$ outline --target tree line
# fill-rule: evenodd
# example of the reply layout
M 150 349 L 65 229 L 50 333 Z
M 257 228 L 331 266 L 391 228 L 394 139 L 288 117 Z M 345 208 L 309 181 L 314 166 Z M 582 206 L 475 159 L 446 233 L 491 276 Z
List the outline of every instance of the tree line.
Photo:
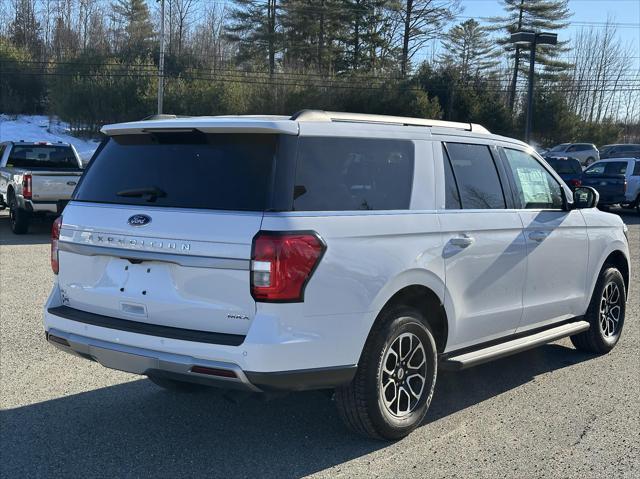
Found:
M 557 32 L 561 40 L 558 45 L 537 48 L 534 141 L 544 145 L 562 141 L 592 141 L 599 144 L 633 138 L 640 134 L 640 72 L 633 67 L 631 50 L 618 39 L 615 22 L 583 28 L 571 39 L 567 32 L 572 16 L 567 0 L 501 0 L 503 15 L 481 21 L 465 17 L 462 1 L 450 0 L 165 0 L 165 112 L 185 115 L 289 113 L 305 108 L 393 114 L 482 123 L 494 132 L 519 137 L 522 131 L 529 49 L 509 42 L 510 33 L 523 29 Z M 1 0 L 0 11 L 0 113 L 53 113 L 79 128 L 95 131 L 104 123 L 143 118 L 155 112 L 160 26 L 159 3 L 151 0 Z

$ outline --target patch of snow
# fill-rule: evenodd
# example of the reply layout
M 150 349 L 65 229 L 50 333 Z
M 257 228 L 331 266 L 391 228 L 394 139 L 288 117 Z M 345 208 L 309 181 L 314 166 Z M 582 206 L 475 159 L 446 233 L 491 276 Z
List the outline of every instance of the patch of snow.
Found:
M 0 114 L 0 142 L 5 141 L 17 141 L 21 140 L 33 142 L 37 141 L 58 142 L 70 143 L 75 147 L 83 162 L 87 162 L 99 145 L 99 139 L 88 140 L 77 138 L 71 135 L 68 124 L 57 119 L 42 115 L 19 115 L 15 116 Z

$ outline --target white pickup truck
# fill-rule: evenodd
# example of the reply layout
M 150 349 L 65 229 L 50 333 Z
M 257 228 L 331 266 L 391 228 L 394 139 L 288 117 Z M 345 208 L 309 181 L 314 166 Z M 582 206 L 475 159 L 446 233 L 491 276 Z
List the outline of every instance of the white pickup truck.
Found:
M 0 143 L 0 209 L 9 208 L 11 229 L 16 234 L 25 234 L 28 230 L 30 221 L 34 216 L 57 215 L 71 196 L 83 171 L 82 163 L 73 145 L 62 143 L 10 141 Z

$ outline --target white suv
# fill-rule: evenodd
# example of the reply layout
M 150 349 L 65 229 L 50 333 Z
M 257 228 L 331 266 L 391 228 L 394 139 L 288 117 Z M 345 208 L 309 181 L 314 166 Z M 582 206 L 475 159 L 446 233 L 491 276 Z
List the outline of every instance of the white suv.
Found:
M 103 127 L 107 140 L 101 145 L 52 234 L 51 264 L 57 277 L 44 311 L 47 340 L 59 347 L 112 368 L 144 375 L 160 386 L 182 390 L 207 385 L 261 392 L 334 388 L 340 415 L 353 430 L 373 437 L 396 439 L 408 434 L 424 418 L 432 397 L 438 368 L 461 369 L 568 336 L 579 349 L 600 353 L 609 352 L 621 337 L 629 279 L 629 255 L 625 227 L 619 217 L 596 210 L 597 192 L 579 187 L 574 194 L 532 149 L 519 141 L 493 135 L 478 125 L 393 117 L 305 111 L 291 117 L 207 117 L 135 122 Z

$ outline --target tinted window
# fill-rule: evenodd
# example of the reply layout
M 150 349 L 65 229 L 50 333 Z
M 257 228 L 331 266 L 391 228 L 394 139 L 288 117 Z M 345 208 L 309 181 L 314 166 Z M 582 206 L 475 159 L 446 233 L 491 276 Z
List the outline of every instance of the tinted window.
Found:
M 553 159 L 551 158 L 546 160 L 552 168 L 559 174 L 581 174 L 582 170 L 580 163 L 574 159 Z
M 609 162 L 605 163 L 605 175 L 625 175 L 628 165 L 627 161 L 622 162 L 618 161 L 619 162 Z
M 58 169 L 79 169 L 79 164 L 72 149 L 68 146 L 36 145 L 14 145 L 10 152 L 10 155 L 7 161 L 7 167 L 27 168 Z
M 560 152 L 565 151 L 565 149 L 570 145 L 568 144 L 561 144 L 554 147 L 549 151 L 554 152 Z
M 634 175 L 632 176 L 640 176 L 640 161 L 636 161 L 635 164 L 635 166 L 632 174 Z
M 513 176 L 517 195 L 519 199 L 521 207 L 527 209 L 561 209 L 563 206 L 563 199 L 561 186 L 545 168 L 532 156 L 519 150 L 505 149 L 508 166 Z
M 459 192 L 452 169 L 449 157 L 444 145 L 442 146 L 443 153 L 443 159 L 445 175 L 445 209 L 461 209 L 461 204 Z
M 448 152 L 460 195 L 461 204 L 464 209 L 504 209 L 506 206 L 503 192 L 496 168 L 488 146 L 456 143 L 447 143 L 446 147 Z
M 296 172 L 294 210 L 311 211 L 374 210 L 408 209 L 410 203 L 414 163 L 414 148 L 411 141 L 341 138 L 301 138 L 299 146 L 299 152 Z
M 95 156 L 76 190 L 74 199 L 82 201 L 157 206 L 234 210 L 262 211 L 266 208 L 271 185 L 274 160 L 278 143 L 278 135 L 256 134 L 206 134 L 198 132 L 184 133 L 163 133 L 124 135 L 111 138 Z

